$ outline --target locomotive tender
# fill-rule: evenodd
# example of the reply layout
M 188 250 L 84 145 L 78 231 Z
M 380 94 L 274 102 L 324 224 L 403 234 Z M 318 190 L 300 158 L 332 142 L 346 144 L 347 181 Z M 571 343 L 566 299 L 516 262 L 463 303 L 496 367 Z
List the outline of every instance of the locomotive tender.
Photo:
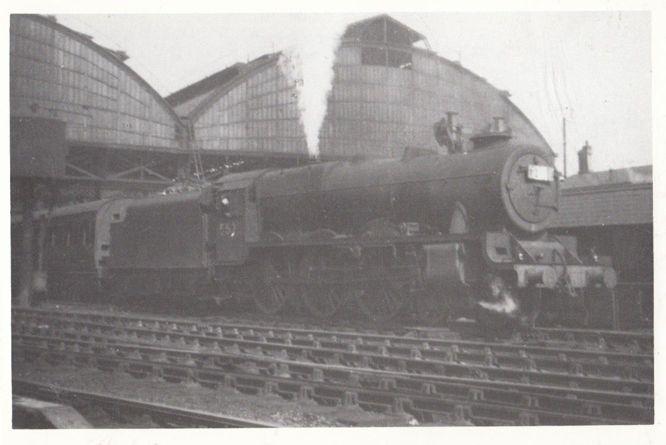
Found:
M 95 290 L 106 296 L 176 295 L 189 298 L 205 295 L 223 298 L 252 299 L 261 311 L 274 315 L 290 301 L 303 303 L 315 317 L 328 318 L 353 300 L 369 318 L 380 322 L 394 317 L 410 305 L 424 321 L 433 322 L 446 318 L 450 311 L 462 313 L 474 308 L 514 315 L 542 296 L 579 295 L 592 288 L 611 289 L 617 284 L 614 269 L 578 255 L 575 238 L 550 236 L 545 229 L 558 208 L 559 178 L 550 161 L 539 148 L 512 144 L 510 140 L 502 140 L 481 149 L 448 155 L 406 155 L 401 159 L 322 163 L 293 168 L 261 170 L 227 175 L 199 191 L 137 199 L 109 199 L 39 213 L 42 223 L 38 258 L 50 295 L 85 298 Z

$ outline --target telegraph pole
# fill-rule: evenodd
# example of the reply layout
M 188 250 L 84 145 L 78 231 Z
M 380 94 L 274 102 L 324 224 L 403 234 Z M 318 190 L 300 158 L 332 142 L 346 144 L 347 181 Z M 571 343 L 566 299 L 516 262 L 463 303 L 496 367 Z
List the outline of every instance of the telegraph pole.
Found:
M 12 252 L 12 255 L 20 256 L 21 260 L 18 273 L 20 277 L 20 287 L 17 302 L 20 307 L 28 307 L 32 306 L 33 288 L 34 263 L 33 256 L 35 239 L 34 234 L 35 225 L 33 213 L 35 209 L 35 180 L 32 178 L 20 178 L 16 180 L 18 186 L 22 205 L 22 219 L 20 228 L 22 239 L 21 252 Z
M 563 144 L 563 175 L 565 179 L 567 176 L 567 152 L 566 145 L 567 147 L 566 132 L 566 119 L 564 116 L 562 122 Z

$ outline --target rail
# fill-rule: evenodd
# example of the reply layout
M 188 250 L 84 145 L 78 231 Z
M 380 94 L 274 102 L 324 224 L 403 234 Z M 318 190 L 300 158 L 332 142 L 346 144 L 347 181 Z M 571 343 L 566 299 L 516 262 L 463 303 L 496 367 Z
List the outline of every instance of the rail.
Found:
M 178 427 L 248 428 L 259 428 L 276 427 L 280 425 L 195 410 L 124 398 L 111 395 L 43 384 L 23 379 L 13 378 L 12 383 L 13 394 L 51 402 L 55 402 L 76 407 L 88 405 L 110 407 L 119 410 L 147 414 L 159 424 L 163 426 Z

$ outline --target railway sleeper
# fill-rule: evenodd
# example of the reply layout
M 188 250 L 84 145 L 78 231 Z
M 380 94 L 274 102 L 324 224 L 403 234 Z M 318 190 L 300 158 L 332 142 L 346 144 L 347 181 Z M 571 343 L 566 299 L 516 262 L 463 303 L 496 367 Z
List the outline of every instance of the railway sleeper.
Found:
M 373 391 L 363 391 L 357 393 L 357 405 L 367 411 L 389 414 L 400 414 L 405 411 L 402 409 L 402 405 L 398 406 L 396 404 L 396 396 L 389 394 L 384 394 Z
M 422 386 L 422 392 L 426 395 L 433 395 L 437 394 L 437 389 L 435 385 L 431 383 L 423 383 Z
M 191 369 L 184 368 L 180 367 L 162 366 L 160 374 L 162 379 L 169 382 L 174 383 L 182 383 L 194 380 L 194 375 Z
M 291 378 L 291 374 L 289 371 L 289 367 L 287 364 L 283 363 L 272 363 L 270 367 L 270 375 L 283 378 Z
M 400 415 L 406 413 L 413 412 L 413 405 L 411 400 L 407 398 L 401 397 L 396 397 L 393 402 L 391 409 L 391 413 Z
M 470 388 L 469 391 L 469 399 L 472 401 L 484 401 L 485 399 L 485 394 L 484 390 L 477 388 Z
M 410 400 L 409 409 L 413 415 L 413 413 L 418 413 L 419 417 L 436 419 L 443 419 L 447 422 L 454 422 L 460 419 L 460 414 L 464 414 L 466 413 L 463 409 L 456 413 L 456 407 L 462 406 L 462 404 L 454 401 L 439 399 L 412 397 Z
M 487 424 L 496 425 L 509 424 L 520 425 L 520 414 L 526 411 L 523 409 L 512 407 L 503 407 L 495 405 L 485 404 L 475 404 L 472 405 L 470 412 L 470 417 L 474 423 L 481 422 L 490 422 Z
M 260 391 L 261 396 L 262 395 L 278 395 L 278 385 L 276 382 L 272 381 L 268 380 L 270 381 L 265 381 L 263 387 Z
M 311 400 L 313 400 L 319 404 L 326 406 L 343 406 L 344 397 L 346 390 L 341 388 L 333 388 L 329 386 L 318 386 L 320 385 L 311 387 L 312 391 L 308 395 Z
M 345 391 L 344 393 L 343 402 L 343 406 L 349 407 L 354 406 L 358 406 L 359 404 L 359 400 L 358 393 L 357 393 L 353 391 Z
M 539 417 L 538 415 L 532 412 L 524 411 L 519 414 L 519 424 L 522 426 L 536 426 L 540 424 Z
M 235 389 L 242 393 L 246 394 L 257 395 L 262 395 L 264 390 L 265 381 L 260 378 L 255 378 L 248 376 L 235 376 Z
M 155 375 L 155 371 L 154 366 L 149 364 L 135 363 L 130 363 L 126 366 L 125 371 L 133 377 L 138 378 L 145 378 L 152 375 Z
M 102 371 L 111 372 L 123 371 L 123 362 L 121 359 L 98 357 L 93 358 L 93 362 L 96 368 Z
M 306 385 L 302 385 L 299 389 L 298 396 L 298 400 L 305 401 L 310 400 L 314 400 L 314 389 L 312 386 Z

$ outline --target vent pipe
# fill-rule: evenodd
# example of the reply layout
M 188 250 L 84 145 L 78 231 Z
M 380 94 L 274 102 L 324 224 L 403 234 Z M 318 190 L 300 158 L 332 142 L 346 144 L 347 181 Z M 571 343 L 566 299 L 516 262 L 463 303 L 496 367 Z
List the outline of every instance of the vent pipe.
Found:
M 589 159 L 591 155 L 591 147 L 587 140 L 584 146 L 578 151 L 579 173 L 580 174 L 590 173 L 590 161 Z

